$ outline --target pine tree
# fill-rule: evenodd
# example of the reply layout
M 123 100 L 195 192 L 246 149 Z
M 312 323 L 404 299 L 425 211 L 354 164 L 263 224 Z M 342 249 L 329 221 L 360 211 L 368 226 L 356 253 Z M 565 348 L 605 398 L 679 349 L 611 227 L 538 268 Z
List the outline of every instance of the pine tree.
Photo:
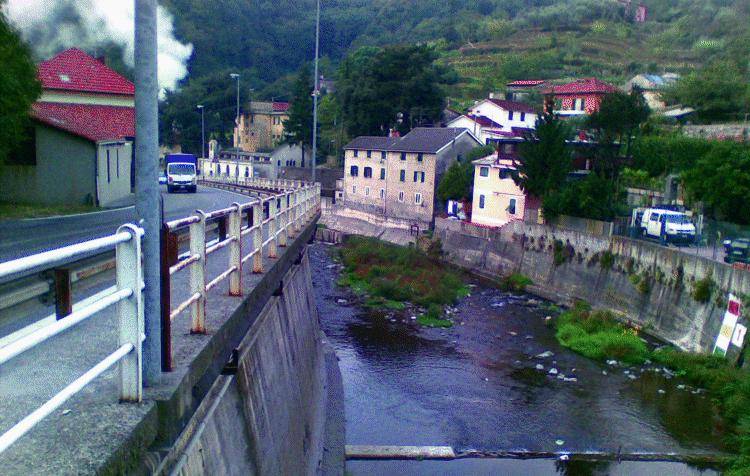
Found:
M 309 66 L 305 63 L 299 71 L 297 78 L 294 85 L 293 98 L 289 110 L 289 118 L 285 121 L 284 126 L 286 137 L 286 141 L 291 144 L 300 145 L 303 151 L 302 162 L 304 164 L 304 152 L 305 146 L 310 146 L 312 142 L 313 113 L 312 86 L 311 75 Z

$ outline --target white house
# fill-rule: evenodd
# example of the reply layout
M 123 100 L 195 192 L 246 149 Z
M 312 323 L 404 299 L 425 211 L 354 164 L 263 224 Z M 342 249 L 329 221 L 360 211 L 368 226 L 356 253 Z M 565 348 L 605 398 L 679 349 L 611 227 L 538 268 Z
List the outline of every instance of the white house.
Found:
M 533 107 L 524 103 L 491 97 L 482 101 L 470 108 L 468 115 L 485 117 L 501 126 L 501 130 L 505 132 L 510 132 L 513 128 L 520 129 L 534 129 L 538 115 Z

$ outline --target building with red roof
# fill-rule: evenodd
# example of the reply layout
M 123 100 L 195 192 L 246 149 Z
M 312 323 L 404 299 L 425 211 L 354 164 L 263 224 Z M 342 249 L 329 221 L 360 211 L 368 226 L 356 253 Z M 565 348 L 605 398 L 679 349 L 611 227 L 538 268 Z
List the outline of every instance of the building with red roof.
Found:
M 551 97 L 554 101 L 554 112 L 562 116 L 588 115 L 599 110 L 602 99 L 607 95 L 615 92 L 618 90 L 615 86 L 595 78 L 583 78 L 566 84 L 553 86 L 546 89 L 544 93 L 547 97 Z
M 31 110 L 32 125 L 27 140 L 14 151 L 0 174 L 0 199 L 18 202 L 58 204 L 109 206 L 127 202 L 132 199 L 133 177 L 133 146 L 135 133 L 134 84 L 95 58 L 76 48 L 72 48 L 38 64 L 38 78 L 42 86 L 42 94 Z
M 511 134 L 517 135 L 515 131 L 522 130 L 527 130 L 535 128 L 537 113 L 533 107 L 526 103 L 515 101 L 495 98 L 493 93 L 489 98 L 475 104 L 467 113 L 448 122 L 446 127 L 463 128 L 469 129 L 484 144 L 492 143 L 495 137 Z

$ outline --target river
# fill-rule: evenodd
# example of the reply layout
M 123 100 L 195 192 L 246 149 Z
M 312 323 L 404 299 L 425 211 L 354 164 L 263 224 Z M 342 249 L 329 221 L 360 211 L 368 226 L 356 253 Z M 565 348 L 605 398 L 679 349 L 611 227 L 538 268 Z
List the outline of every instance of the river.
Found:
M 372 311 L 358 305 L 356 296 L 335 284 L 341 268 L 332 259 L 336 248 L 318 243 L 309 248 L 321 324 L 339 359 L 345 391 L 347 445 L 449 445 L 459 451 L 476 450 L 488 452 L 506 450 L 635 453 L 711 454 L 722 451 L 722 424 L 709 398 L 659 369 L 600 364 L 566 350 L 557 343 L 553 329 L 546 320 L 549 304 L 531 296 L 514 296 L 472 281 L 472 294 L 455 306 L 454 326 L 448 329 L 424 328 L 407 316 L 389 311 Z M 716 474 L 715 470 L 697 468 L 675 462 L 565 463 L 549 459 L 524 460 L 504 459 L 463 459 L 451 461 L 348 461 L 347 470 L 351 474 Z

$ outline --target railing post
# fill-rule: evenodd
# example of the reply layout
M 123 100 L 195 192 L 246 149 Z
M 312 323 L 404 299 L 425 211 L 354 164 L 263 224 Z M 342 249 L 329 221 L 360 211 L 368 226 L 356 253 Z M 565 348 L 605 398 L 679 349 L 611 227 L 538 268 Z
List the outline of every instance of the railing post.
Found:
M 190 266 L 190 289 L 191 295 L 199 294 L 200 297 L 191 306 L 192 321 L 191 330 L 191 334 L 206 334 L 205 323 L 206 285 L 205 277 L 206 257 L 206 215 L 202 210 L 197 210 L 196 213 L 199 218 L 198 222 L 190 224 L 189 228 L 190 238 L 190 256 L 199 255 L 199 260 Z
M 71 281 L 71 275 L 70 268 L 66 267 L 54 269 L 54 286 L 55 308 L 56 319 L 59 320 L 69 315 L 73 312 L 72 288 Z
M 262 201 L 258 200 L 253 206 L 253 225 L 255 229 L 253 233 L 253 246 L 256 254 L 253 257 L 253 273 L 263 273 L 263 225 L 262 225 L 264 218 Z
M 217 229 L 218 237 L 219 241 L 224 241 L 227 237 L 227 220 L 226 216 L 218 217 L 217 224 Z
M 166 224 L 162 225 L 160 240 L 161 250 L 160 281 L 161 291 L 160 295 L 161 299 L 161 325 L 162 371 L 169 372 L 173 370 L 172 359 L 171 328 L 171 276 L 169 271 L 170 267 L 178 262 L 178 236 L 170 230 Z
M 289 194 L 285 191 L 281 197 L 281 212 L 279 216 L 279 247 L 287 247 L 287 237 L 288 215 L 288 202 Z
M 269 230 L 268 235 L 270 240 L 269 245 L 269 250 L 268 254 L 269 258 L 277 258 L 277 247 L 278 237 L 277 233 L 278 227 L 277 206 L 277 199 L 276 195 L 272 195 L 271 199 L 268 201 L 269 209 Z
M 119 345 L 132 344 L 133 350 L 121 359 L 119 365 L 119 388 L 121 401 L 138 402 L 142 401 L 142 354 L 141 337 L 144 332 L 144 306 L 142 292 L 143 280 L 141 254 L 141 237 L 144 231 L 134 225 L 127 224 L 120 227 L 117 232 L 127 232 L 131 234 L 131 239 L 116 246 L 116 280 L 118 290 L 131 289 L 133 294 L 126 299 L 121 300 L 117 306 L 119 325 Z
M 296 236 L 301 230 L 301 200 L 302 198 L 301 191 L 299 188 L 295 190 L 294 197 L 294 232 Z
M 242 242 L 241 230 L 242 218 L 240 210 L 240 204 L 236 202 L 232 205 L 236 208 L 229 214 L 229 234 L 234 240 L 229 245 L 229 266 L 235 268 L 229 277 L 229 285 L 230 287 L 229 294 L 233 296 L 242 296 L 241 282 L 242 267 L 242 251 L 241 240 Z

